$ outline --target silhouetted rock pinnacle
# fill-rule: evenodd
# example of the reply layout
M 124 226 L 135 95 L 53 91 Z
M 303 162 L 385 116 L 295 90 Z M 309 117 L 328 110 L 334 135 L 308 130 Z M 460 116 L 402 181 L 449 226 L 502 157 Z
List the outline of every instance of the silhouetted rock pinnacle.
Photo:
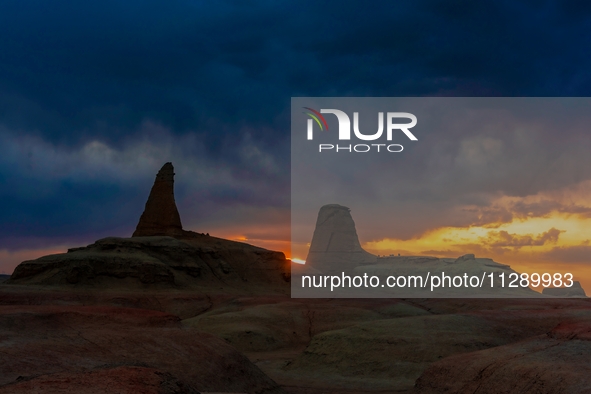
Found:
M 167 162 L 160 170 L 157 175 L 139 222 L 132 237 L 145 236 L 175 236 L 183 235 L 182 226 L 179 213 L 174 198 L 174 168 L 171 162 Z

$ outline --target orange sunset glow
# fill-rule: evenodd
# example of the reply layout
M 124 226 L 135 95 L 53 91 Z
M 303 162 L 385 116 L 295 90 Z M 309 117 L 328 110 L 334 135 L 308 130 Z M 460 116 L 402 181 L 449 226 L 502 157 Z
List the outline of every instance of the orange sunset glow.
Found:
M 591 289 L 591 244 L 591 202 L 588 198 L 591 182 L 587 181 L 567 189 L 520 198 L 503 196 L 499 198 L 478 216 L 478 223 L 467 227 L 444 227 L 434 228 L 416 237 L 408 239 L 386 239 L 364 242 L 363 247 L 370 252 L 379 255 L 397 254 L 410 255 L 430 255 L 438 257 L 457 257 L 464 254 L 473 253 L 478 257 L 489 257 L 500 263 L 508 264 L 518 272 L 533 273 L 560 273 L 571 272 L 584 288 Z M 476 207 L 464 207 L 466 211 Z
M 33 260 L 43 256 L 61 253 L 65 253 L 69 247 L 62 245 L 57 247 L 38 249 L 25 249 L 14 251 L 4 250 L 0 250 L 0 262 L 2 262 L 0 273 L 3 274 L 11 274 L 15 267 L 22 262 L 28 260 Z

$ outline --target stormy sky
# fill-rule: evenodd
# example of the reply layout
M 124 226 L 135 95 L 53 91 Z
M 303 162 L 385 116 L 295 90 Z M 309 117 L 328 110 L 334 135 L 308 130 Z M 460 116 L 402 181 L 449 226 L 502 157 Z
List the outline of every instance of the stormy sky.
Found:
M 0 3 L 0 252 L 0 270 L 8 273 L 22 260 L 84 244 L 108 235 L 127 236 L 133 232 L 157 170 L 168 160 L 175 164 L 177 202 L 185 228 L 248 241 L 262 246 L 289 251 L 290 181 L 290 97 L 295 96 L 588 96 L 591 89 L 590 62 L 591 4 L 574 1 L 403 1 L 278 2 L 264 1 L 104 1 L 100 2 L 9 0 Z

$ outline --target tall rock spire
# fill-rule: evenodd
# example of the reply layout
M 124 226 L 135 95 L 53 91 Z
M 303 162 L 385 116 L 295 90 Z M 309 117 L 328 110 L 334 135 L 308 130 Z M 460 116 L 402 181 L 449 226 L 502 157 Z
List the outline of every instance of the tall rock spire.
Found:
M 376 257 L 363 249 L 360 244 L 353 219 L 349 208 L 336 204 L 329 204 L 321 207 L 318 216 L 315 229 L 306 261 L 306 265 L 319 270 L 324 273 L 339 272 L 351 269 L 359 265 L 376 262 Z
M 171 162 L 167 162 L 160 170 L 157 175 L 139 222 L 132 237 L 145 236 L 178 236 L 183 234 L 182 226 L 179 213 L 174 198 L 174 168 Z

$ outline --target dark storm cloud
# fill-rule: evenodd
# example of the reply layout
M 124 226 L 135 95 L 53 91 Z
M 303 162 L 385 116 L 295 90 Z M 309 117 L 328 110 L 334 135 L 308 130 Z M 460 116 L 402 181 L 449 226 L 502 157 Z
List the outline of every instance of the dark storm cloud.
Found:
M 591 30 L 588 15 L 570 2 L 526 2 L 504 1 L 473 2 L 457 1 L 362 2 L 178 1 L 73 1 L 7 0 L 0 3 L 0 205 L 5 208 L 0 215 L 0 247 L 18 247 L 28 236 L 94 239 L 97 234 L 127 234 L 134 226 L 155 173 L 164 161 L 173 160 L 177 169 L 177 197 L 181 211 L 189 212 L 187 222 L 211 221 L 216 212 L 225 212 L 221 222 L 257 219 L 250 208 L 289 209 L 289 101 L 291 96 L 517 95 L 577 96 L 590 94 L 588 43 Z M 433 157 L 425 166 L 446 163 L 447 157 Z M 232 213 L 235 206 L 242 206 L 243 217 Z M 191 181 L 180 183 L 181 174 Z
M 241 222 L 245 218 L 233 211 L 221 213 L 224 209 L 246 205 L 254 209 L 284 207 L 289 205 L 289 192 L 276 159 L 264 151 L 245 134 L 236 146 L 230 145 L 223 147 L 236 156 L 240 165 L 230 165 L 222 158 L 209 155 L 206 148 L 195 135 L 174 136 L 167 128 L 146 122 L 141 128 L 142 137 L 116 148 L 98 141 L 91 141 L 80 147 L 58 146 L 42 141 L 38 137 L 24 138 L 4 133 L 0 146 L 0 198 L 4 207 L 0 212 L 0 249 L 14 250 L 29 247 L 43 248 L 53 245 L 89 242 L 106 235 L 128 236 L 132 233 L 143 207 L 156 173 L 164 162 L 171 160 L 176 167 L 175 197 L 185 225 L 192 229 L 201 222 L 212 222 L 212 216 L 221 222 Z
M 268 2 L 130 1 L 81 2 L 60 0 L 49 3 L 31 0 L 3 2 L 0 11 L 0 77 L 2 112 L 0 121 L 11 128 L 42 133 L 45 137 L 78 141 L 95 135 L 118 140 L 147 118 L 167 125 L 175 132 L 207 130 L 208 143 L 216 144 L 215 132 L 236 133 L 244 122 L 254 127 L 266 126 L 265 137 L 280 140 L 276 133 L 288 130 L 287 107 L 291 95 L 424 95 L 441 94 L 464 95 L 587 95 L 590 89 L 588 52 L 580 44 L 590 41 L 590 22 L 562 2 L 547 2 L 543 6 L 511 1 L 468 2 L 460 1 L 377 2 L 367 3 L 347 1 L 337 3 L 300 2 L 288 4 Z
M 486 238 L 481 239 L 482 243 L 491 247 L 503 247 L 520 248 L 526 246 L 542 246 L 548 243 L 556 243 L 561 232 L 565 232 L 554 228 L 552 228 L 547 231 L 537 235 L 538 236 L 512 234 L 506 231 L 492 231 L 488 233 Z
M 517 202 L 510 207 L 518 218 L 535 217 L 544 217 L 554 211 L 562 213 L 579 215 L 583 217 L 591 217 L 591 208 L 575 204 L 564 205 L 557 201 L 544 200 L 539 202 L 533 203 Z
M 547 217 L 556 212 L 571 215 L 576 215 L 587 218 L 591 216 L 591 208 L 571 203 L 566 204 L 562 202 L 554 200 L 545 200 L 529 203 L 521 200 L 507 203 L 503 207 L 493 203 L 489 206 L 476 206 L 461 209 L 467 216 L 473 220 L 464 224 L 465 227 L 474 226 L 481 226 L 491 228 L 496 228 L 503 224 L 512 222 L 515 218 L 520 219 Z
M 545 260 L 555 261 L 569 263 L 585 263 L 587 264 L 591 262 L 591 246 L 585 244 L 583 245 L 574 246 L 568 247 L 557 247 L 545 253 L 541 254 L 541 258 Z
M 247 21 L 273 28 L 261 15 L 240 16 L 235 7 L 221 5 L 216 9 L 193 5 L 189 2 L 104 2 L 91 4 L 72 1 L 59 1 L 51 4 L 32 1 L 23 3 L 9 3 L 0 14 L 2 39 L 0 54 L 2 97 L 4 123 L 13 128 L 36 130 L 48 138 L 76 141 L 98 134 L 115 141 L 132 131 L 147 118 L 166 124 L 176 132 L 198 129 L 211 129 L 211 133 L 232 132 L 241 121 L 246 120 L 254 127 L 272 125 L 281 109 L 276 85 L 267 83 L 265 73 L 268 68 L 270 54 L 263 52 L 267 42 L 259 31 L 248 32 Z

